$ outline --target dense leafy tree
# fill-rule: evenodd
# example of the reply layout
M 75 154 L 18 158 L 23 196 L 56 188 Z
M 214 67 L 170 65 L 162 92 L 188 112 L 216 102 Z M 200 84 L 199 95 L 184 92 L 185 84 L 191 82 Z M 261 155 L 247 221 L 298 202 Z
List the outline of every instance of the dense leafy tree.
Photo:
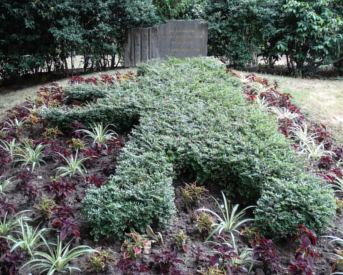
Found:
M 209 1 L 206 7 L 206 18 L 209 23 L 209 51 L 211 55 L 219 56 L 228 58 L 231 65 L 236 66 L 241 66 L 245 65 L 249 62 L 253 61 L 254 55 L 259 53 L 261 45 L 267 29 L 273 28 L 273 24 L 268 24 L 273 16 L 275 16 L 273 6 L 268 0 L 233 0 L 229 1 L 223 0 Z
M 0 77 L 5 78 L 46 70 L 63 70 L 68 69 L 67 58 L 76 54 L 81 54 L 85 56 L 84 68 L 99 68 L 114 65 L 114 56 L 121 53 L 125 39 L 127 30 L 132 27 L 153 25 L 159 21 L 155 8 L 150 0 L 107 0 L 83 1 L 64 0 L 36 1 L 2 0 L 0 4 Z
M 322 64 L 334 64 L 338 69 L 343 67 L 343 25 L 342 21 L 343 13 L 342 1 L 338 0 L 282 0 L 278 1 L 270 0 L 96 0 L 92 1 L 56 0 L 47 1 L 27 0 L 1 0 L 0 5 L 0 78 L 6 78 L 44 71 L 62 71 L 68 69 L 67 58 L 77 55 L 84 55 L 84 70 L 115 66 L 122 54 L 128 28 L 143 26 L 149 26 L 168 19 L 203 18 L 209 22 L 209 54 L 225 58 L 232 66 L 241 67 L 255 61 L 257 56 L 262 56 L 271 66 L 282 56 L 286 57 L 289 70 L 294 73 L 300 74 L 313 71 Z
M 278 19 L 275 23 L 277 27 L 277 32 L 269 39 L 275 42 L 270 44 L 271 48 L 271 52 L 275 51 L 286 56 L 289 69 L 298 74 L 312 70 L 325 63 L 330 60 L 330 53 L 334 52 L 343 37 L 341 33 L 342 21 L 334 12 L 330 6 L 331 0 L 312 1 L 302 0 L 287 0 L 280 8 Z
M 337 48 L 332 50 L 330 56 L 332 57 L 332 61 L 335 67 L 342 72 L 343 72 L 343 39 L 341 38 L 339 44 L 338 42 Z M 342 21 L 343 19 L 343 2 L 340 0 L 333 0 L 331 4 L 332 11 L 334 11 L 337 17 L 339 17 Z M 343 35 L 343 24 L 341 24 L 340 30 L 339 34 Z
M 194 18 L 198 18 L 203 16 L 203 11 L 206 1 L 207 0 L 154 0 L 153 2 L 157 9 L 158 14 L 163 20 L 170 19 L 177 19 Z
M 252 61 L 256 55 L 264 56 L 271 66 L 282 56 L 286 56 L 289 70 L 297 75 L 314 70 L 321 65 L 339 61 L 341 56 L 340 47 L 342 43 L 342 5 L 340 0 L 322 0 L 318 1 L 300 0 L 282 0 L 278 1 L 264 0 L 209 0 L 206 9 L 206 18 L 209 22 L 209 30 L 210 54 L 227 58 L 232 66 L 243 66 Z

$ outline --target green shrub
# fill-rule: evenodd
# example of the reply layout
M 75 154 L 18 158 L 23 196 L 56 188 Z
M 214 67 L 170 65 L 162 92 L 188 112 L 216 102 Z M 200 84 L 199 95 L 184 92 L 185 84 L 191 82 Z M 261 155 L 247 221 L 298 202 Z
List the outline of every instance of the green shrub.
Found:
M 144 148 L 138 148 L 131 142 L 124 150 L 118 165 L 116 174 L 112 179 L 108 185 L 98 189 L 89 190 L 85 198 L 83 211 L 88 221 L 92 224 L 99 226 L 92 228 L 95 238 L 102 236 L 113 236 L 124 237 L 123 233 L 134 229 L 143 233 L 148 225 L 165 225 L 174 212 L 174 193 L 172 184 L 173 176 L 172 165 L 168 161 L 163 153 L 146 151 Z
M 84 55 L 83 69 L 101 69 L 105 67 L 114 67 L 118 58 L 123 54 L 123 50 L 127 37 L 127 32 L 129 28 L 151 26 L 161 21 L 156 13 L 156 9 L 151 0 L 103 0 L 81 1 L 60 0 L 42 1 L 1 0 L 0 5 L 1 14 L 0 19 L 0 80 L 14 77 L 18 77 L 24 74 L 34 74 L 39 72 L 68 70 L 67 58 L 77 55 Z
M 77 101 L 85 102 L 90 101 L 97 98 L 104 98 L 106 94 L 106 86 L 102 85 L 97 86 L 87 85 L 74 85 L 71 90 L 70 87 L 65 88 L 66 102 L 70 102 L 74 100 Z
M 255 213 L 255 219 L 257 224 L 263 233 L 284 237 L 296 232 L 293 230 L 300 224 L 304 224 L 311 229 L 320 232 L 330 223 L 331 219 L 335 214 L 336 203 L 332 191 L 324 188 L 314 183 L 288 183 L 280 181 L 276 181 L 272 186 L 263 192 L 261 197 L 258 201 Z
M 147 225 L 160 225 L 166 223 L 174 211 L 172 181 L 185 170 L 193 171 L 199 183 L 217 184 L 234 194 L 238 194 L 245 199 L 247 204 L 254 203 L 260 198 L 266 188 L 275 185 L 274 178 L 295 184 L 299 182 L 313 182 L 319 185 L 319 180 L 303 172 L 304 163 L 293 152 L 285 138 L 277 130 L 276 121 L 261 111 L 248 104 L 244 99 L 239 81 L 229 76 L 217 60 L 209 58 L 196 58 L 183 60 L 173 59 L 142 66 L 139 70 L 139 76 L 136 81 L 126 82 L 119 87 L 110 88 L 105 98 L 84 108 L 65 110 L 47 110 L 44 115 L 50 123 L 66 125 L 75 119 L 88 123 L 94 120 L 115 124 L 121 127 L 135 126 L 118 162 L 116 173 L 106 185 L 99 189 L 88 190 L 83 203 L 83 208 L 86 219 L 91 225 L 96 236 L 123 236 L 123 232 L 134 230 L 142 232 Z M 332 207 L 326 212 L 308 212 L 300 222 L 311 227 L 313 220 L 322 220 L 323 228 L 332 216 Z M 278 228 L 270 232 L 275 236 L 284 235 L 284 229 Z M 307 199 L 320 201 L 319 195 L 310 193 L 303 195 L 312 197 Z M 291 235 L 296 229 L 294 222 L 287 229 Z M 321 193 L 329 197 L 333 195 L 326 190 L 321 188 Z M 290 205 L 281 214 L 294 212 Z

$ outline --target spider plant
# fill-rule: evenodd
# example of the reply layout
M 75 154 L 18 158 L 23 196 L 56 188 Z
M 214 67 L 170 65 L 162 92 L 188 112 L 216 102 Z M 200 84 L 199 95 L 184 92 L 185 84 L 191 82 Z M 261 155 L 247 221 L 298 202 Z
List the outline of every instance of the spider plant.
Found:
M 39 229 L 37 226 L 35 229 L 26 222 L 25 217 L 20 217 L 17 222 L 20 229 L 20 231 L 15 231 L 17 237 L 9 236 L 6 238 L 10 241 L 13 242 L 13 246 L 11 247 L 11 251 L 13 251 L 18 248 L 18 247 L 27 252 L 32 256 L 33 255 L 33 251 L 40 245 L 40 242 L 43 237 L 44 231 L 45 233 L 48 229 L 47 228 Z
M 299 143 L 301 147 L 308 145 L 306 144 L 314 143 L 317 135 L 309 133 L 308 127 L 307 124 L 302 125 L 304 126 L 298 125 L 291 128 L 291 134 Z
M 234 242 L 234 233 L 239 233 L 238 228 L 242 225 L 248 222 L 254 220 L 249 218 L 243 219 L 245 215 L 247 210 L 255 206 L 250 206 L 243 209 L 239 212 L 239 205 L 237 204 L 231 207 L 230 202 L 228 202 L 223 192 L 222 191 L 223 202 L 223 206 L 215 199 L 214 199 L 220 211 L 219 214 L 207 208 L 201 208 L 196 211 L 206 212 L 213 216 L 218 221 L 211 224 L 214 229 L 211 233 L 208 238 L 209 239 L 216 234 L 220 235 L 223 232 L 229 233 Z
M 269 110 L 273 113 L 277 115 L 278 120 L 287 119 L 293 120 L 299 117 L 299 115 L 290 111 L 286 108 L 281 108 L 273 107 Z
M 93 145 L 102 145 L 106 146 L 107 141 L 111 140 L 112 139 L 118 135 L 113 131 L 108 129 L 110 126 L 111 125 L 103 126 L 103 124 L 93 124 L 95 125 L 91 126 L 91 130 L 83 129 L 77 131 L 83 133 L 88 137 L 93 140 L 92 146 Z
M 83 245 L 75 247 L 70 250 L 70 241 L 67 245 L 63 246 L 62 241 L 58 238 L 56 244 L 48 243 L 43 237 L 43 241 L 46 248 L 48 252 L 39 251 L 35 251 L 31 260 L 26 263 L 23 267 L 28 266 L 33 270 L 35 270 L 41 273 L 45 273 L 48 275 L 52 275 L 56 273 L 62 273 L 76 271 L 82 271 L 77 267 L 71 265 L 71 262 L 77 258 L 85 254 L 98 252 L 88 246 Z
M 12 177 L 7 179 L 4 179 L 0 177 L 0 195 L 5 195 L 5 191 L 7 188 L 8 187 L 13 184 L 13 179 Z
M 17 129 L 19 130 L 20 129 L 24 126 L 25 120 L 26 119 L 19 120 L 16 118 L 12 119 L 10 119 L 4 123 L 4 126 L 7 126 L 3 128 L 5 129 L 3 130 Z
M 0 148 L 8 153 L 13 160 L 15 154 L 17 150 L 19 145 L 18 144 L 15 139 L 12 139 L 11 142 L 4 141 L 0 141 L 1 143 Z
M 267 111 L 266 112 L 270 110 L 270 107 L 267 101 L 263 98 L 257 97 L 256 100 L 256 102 L 261 110 L 263 111 Z
M 8 215 L 8 213 L 5 213 L 4 217 L 0 220 L 0 236 L 5 236 L 9 235 L 10 232 L 18 226 L 18 217 L 24 213 L 30 211 L 28 210 L 17 213 L 14 217 L 9 218 Z M 27 221 L 32 220 L 28 217 L 24 216 L 21 218 L 25 221 Z
M 60 177 L 71 176 L 78 174 L 82 175 L 83 177 L 86 172 L 87 172 L 86 169 L 83 164 L 88 158 L 78 158 L 78 152 L 77 150 L 74 156 L 72 155 L 69 157 L 68 158 L 60 154 L 61 157 L 65 160 L 66 164 L 67 165 L 63 166 L 57 168 L 58 174 Z
M 318 160 L 322 157 L 327 156 L 332 156 L 334 153 L 332 151 L 326 150 L 323 143 L 317 144 L 313 141 L 303 145 L 301 148 L 300 153 L 303 154 L 307 155 L 307 158 L 310 160 Z
M 238 258 L 234 257 L 232 260 L 233 265 L 236 266 L 250 266 L 249 269 L 249 274 L 253 265 L 254 262 L 253 257 L 253 249 L 246 247 L 239 249 L 238 248 L 235 241 L 233 239 L 233 248 L 234 250 L 238 256 Z
M 334 254 L 337 265 L 339 263 L 341 267 L 342 266 L 343 260 L 343 251 L 340 249 L 336 249 Z M 337 243 L 341 248 L 343 245 L 343 239 L 335 236 L 323 236 L 332 240 L 329 241 L 329 244 Z M 343 274 L 343 272 L 334 272 L 333 275 Z M 343 234 L 343 232 L 339 232 L 342 234 Z
M 38 144 L 35 148 L 28 142 L 26 142 L 23 148 L 20 147 L 15 153 L 15 158 L 16 156 L 15 162 L 17 162 L 21 163 L 25 166 L 31 166 L 31 171 L 33 172 L 35 168 L 41 164 L 41 163 L 45 163 L 43 159 L 43 155 L 44 145 L 40 144 Z
M 336 193 L 343 194 L 343 178 L 340 178 L 335 175 L 334 176 L 334 181 L 333 183 L 335 190 Z

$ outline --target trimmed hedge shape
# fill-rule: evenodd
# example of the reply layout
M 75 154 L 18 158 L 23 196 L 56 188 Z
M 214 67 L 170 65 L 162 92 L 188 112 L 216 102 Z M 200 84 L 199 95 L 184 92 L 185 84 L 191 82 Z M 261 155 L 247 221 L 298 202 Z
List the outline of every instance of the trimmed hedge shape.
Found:
M 122 129 L 134 128 L 119 160 L 116 173 L 107 184 L 99 189 L 89 189 L 83 202 L 83 212 L 95 236 L 122 237 L 124 233 L 134 229 L 143 233 L 147 225 L 157 226 L 167 224 L 174 211 L 174 201 L 173 180 L 184 170 L 193 171 L 200 182 L 220 185 L 230 193 L 245 199 L 246 204 L 257 203 L 255 214 L 256 221 L 263 232 L 275 237 L 281 237 L 295 233 L 300 223 L 314 230 L 322 230 L 329 224 L 335 214 L 335 201 L 332 191 L 322 186 L 320 179 L 304 171 L 305 164 L 302 159 L 296 156 L 287 140 L 277 131 L 276 121 L 252 105 L 247 104 L 242 94 L 241 84 L 225 72 L 224 67 L 217 60 L 210 58 L 194 58 L 185 60 L 173 59 L 150 63 L 139 68 L 139 77 L 134 81 L 128 81 L 119 86 L 107 87 L 100 96 L 97 87 L 98 102 L 82 108 L 46 110 L 43 115 L 51 123 L 67 126 L 74 120 L 90 123 L 100 121 L 115 124 Z M 72 98 L 73 90 L 79 94 L 82 87 L 69 88 L 68 93 Z M 85 93 L 95 93 L 90 86 L 84 86 Z

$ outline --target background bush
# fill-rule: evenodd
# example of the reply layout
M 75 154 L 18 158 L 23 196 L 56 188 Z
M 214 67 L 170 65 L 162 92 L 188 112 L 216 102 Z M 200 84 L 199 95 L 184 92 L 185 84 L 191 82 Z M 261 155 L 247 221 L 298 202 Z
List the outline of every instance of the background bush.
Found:
M 209 0 L 206 6 L 205 17 L 209 23 L 209 44 L 210 54 L 228 58 L 230 66 L 241 67 L 255 60 L 257 56 L 265 58 L 271 67 L 283 55 L 287 60 L 287 66 L 290 72 L 297 75 L 314 72 L 322 64 L 336 64 L 337 67 L 341 66 L 343 36 L 342 1 L 332 0 L 311 1 L 305 0 L 282 0 L 278 1 L 264 0 Z
M 334 0 L 311 1 L 307 0 L 282 0 L 278 1 L 266 0 L 112 0 L 76 1 L 68 0 L 34 1 L 2 0 L 0 6 L 0 78 L 8 78 L 41 72 L 68 71 L 67 58 L 81 54 L 84 58 L 84 70 L 114 67 L 122 55 L 128 29 L 134 27 L 143 27 L 150 26 L 168 19 L 184 19 L 201 18 L 209 21 L 209 54 L 226 59 L 231 66 L 244 67 L 256 63 L 257 56 L 265 58 L 271 68 L 281 56 L 286 58 L 289 71 L 295 74 L 313 73 L 320 65 L 333 64 L 338 69 L 342 69 L 343 27 L 342 18 L 343 14 L 342 1 Z
M 83 203 L 85 217 L 91 225 L 96 236 L 121 237 L 123 233 L 134 229 L 141 231 L 148 225 L 162 225 L 166 223 L 174 211 L 172 182 L 185 170 L 193 173 L 198 182 L 218 185 L 225 190 L 235 199 L 240 198 L 245 204 L 258 203 L 257 221 L 268 219 L 268 214 L 273 215 L 276 224 L 269 227 L 261 226 L 264 231 L 274 236 L 282 236 L 295 233 L 297 229 L 296 220 L 312 229 L 318 230 L 326 226 L 335 213 L 335 206 L 332 192 L 320 187 L 320 180 L 303 171 L 304 163 L 293 152 L 288 142 L 277 130 L 276 121 L 261 111 L 248 104 L 244 98 L 240 82 L 227 74 L 223 66 L 216 60 L 207 58 L 181 60 L 173 59 L 164 62 L 142 66 L 138 72 L 142 75 L 135 81 L 129 81 L 120 86 L 109 86 L 104 99 L 98 99 L 98 103 L 89 105 L 84 109 L 80 108 L 68 110 L 53 109 L 45 111 L 44 116 L 49 123 L 66 125 L 76 119 L 87 123 L 99 119 L 115 124 L 119 127 L 127 127 L 130 121 L 134 129 L 118 163 L 115 174 L 106 186 L 88 191 Z M 290 202 L 285 204 L 281 201 L 281 211 L 277 208 L 273 209 L 266 203 L 281 193 L 288 197 L 288 192 L 292 192 Z M 307 186 L 306 191 L 287 191 L 289 186 Z M 81 87 L 76 87 L 76 94 L 80 92 Z M 301 202 L 302 206 L 290 203 Z M 71 87 L 69 94 L 74 93 Z M 325 209 L 319 205 L 326 205 Z
M 115 67 L 115 57 L 119 58 L 122 53 L 122 49 L 126 39 L 126 33 L 129 28 L 141 26 L 149 26 L 160 21 L 151 0 L 105 0 L 83 1 L 63 0 L 35 1 L 2 0 L 0 6 L 0 78 L 8 78 L 45 71 L 61 71 L 69 69 L 66 60 L 69 56 L 84 55 L 84 69 L 98 69 L 106 67 Z

